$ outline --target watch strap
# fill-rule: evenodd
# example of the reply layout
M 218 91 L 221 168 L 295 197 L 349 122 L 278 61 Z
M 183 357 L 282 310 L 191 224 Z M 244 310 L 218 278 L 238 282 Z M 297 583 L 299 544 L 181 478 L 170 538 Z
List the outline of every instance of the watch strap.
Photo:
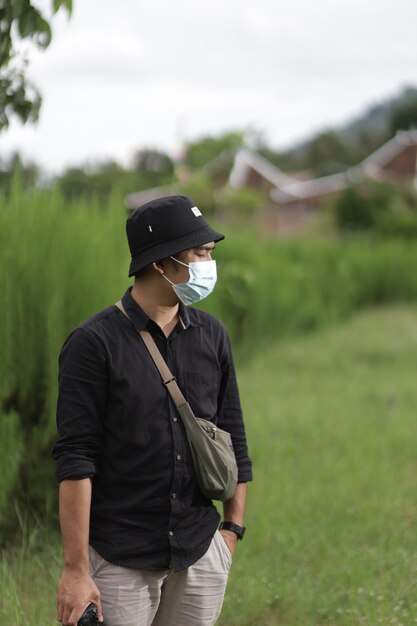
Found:
M 236 534 L 239 540 L 243 539 L 243 538 L 246 528 L 233 523 L 228 521 L 222 521 L 219 527 L 219 530 L 225 530 L 230 531 Z

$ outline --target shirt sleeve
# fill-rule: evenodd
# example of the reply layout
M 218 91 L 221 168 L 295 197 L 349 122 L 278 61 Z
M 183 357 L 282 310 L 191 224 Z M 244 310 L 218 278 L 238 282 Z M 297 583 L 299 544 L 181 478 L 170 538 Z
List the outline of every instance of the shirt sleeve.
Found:
M 96 473 L 96 461 L 102 448 L 103 436 L 103 422 L 105 414 L 107 381 L 107 372 L 106 361 L 98 343 L 86 329 L 77 328 L 67 339 L 62 349 L 59 361 L 59 383 L 57 413 L 57 425 L 59 437 L 53 449 L 53 456 L 56 461 L 56 477 L 59 482 L 66 479 L 77 480 L 94 477 Z
M 227 333 L 225 329 L 221 354 L 221 374 L 220 389 L 218 399 L 218 426 L 231 434 L 231 436 L 238 468 L 238 482 L 243 482 L 252 481 L 252 464 L 249 456 L 237 382 L 230 341 Z

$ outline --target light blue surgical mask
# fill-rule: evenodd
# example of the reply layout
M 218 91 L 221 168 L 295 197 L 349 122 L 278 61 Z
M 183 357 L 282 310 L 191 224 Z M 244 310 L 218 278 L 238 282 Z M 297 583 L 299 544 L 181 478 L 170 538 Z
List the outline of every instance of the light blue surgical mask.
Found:
M 217 280 L 217 274 L 216 261 L 212 260 L 199 262 L 193 262 L 186 264 L 172 257 L 171 258 L 176 262 L 187 267 L 189 271 L 189 280 L 184 283 L 175 284 L 163 274 L 164 278 L 169 282 L 180 300 L 185 305 L 189 305 L 197 302 L 208 296 L 213 290 Z

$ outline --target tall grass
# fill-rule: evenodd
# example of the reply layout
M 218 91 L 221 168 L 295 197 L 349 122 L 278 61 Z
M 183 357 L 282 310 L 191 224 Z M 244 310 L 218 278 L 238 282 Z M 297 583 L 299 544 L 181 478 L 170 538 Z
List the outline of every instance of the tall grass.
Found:
M 35 505 L 46 517 L 54 507 L 53 467 L 50 452 L 55 433 L 55 419 L 57 363 L 60 347 L 67 333 L 80 322 L 118 299 L 128 285 L 127 272 L 129 258 L 124 229 L 126 216 L 120 196 L 110 197 L 107 204 L 66 204 L 57 191 L 22 192 L 16 179 L 11 194 L 0 198 L 0 291 L 2 299 L 0 310 L 0 470 L 0 521 L 3 516 L 3 535 L 8 533 L 4 523 L 9 501 L 15 499 Z M 242 358 L 276 338 L 307 331 L 345 317 L 356 309 L 376 303 L 417 301 L 417 250 L 413 244 L 402 242 L 371 243 L 362 240 L 330 241 L 262 241 L 253 233 L 226 232 L 226 241 L 218 245 L 219 281 L 214 294 L 201 305 L 218 315 L 229 327 L 236 350 Z
M 256 343 L 263 339 L 269 340 L 308 331 L 344 318 L 354 311 L 365 307 L 387 303 L 417 301 L 417 250 L 414 244 L 401 241 L 376 242 L 366 239 L 281 241 L 274 238 L 261 243 L 251 232 L 236 236 L 232 234 L 218 249 L 220 281 L 215 298 L 209 299 L 202 305 L 214 311 L 226 321 L 236 342 L 245 345 L 251 351 Z
M 0 461 L 8 470 L 0 473 L 0 491 L 4 505 L 13 489 L 19 498 L 32 502 L 39 502 L 45 508 L 53 491 L 53 468 L 50 451 L 55 432 L 54 417 L 56 396 L 57 359 L 62 342 L 69 330 L 91 314 L 118 298 L 126 275 L 127 255 L 124 245 L 124 216 L 118 201 L 113 212 L 107 207 L 65 206 L 61 197 L 56 192 L 41 192 L 30 195 L 22 193 L 16 183 L 9 198 L 0 197 L 0 292 L 3 296 L 0 311 L 0 398 L 1 432 L 6 434 L 0 440 Z
M 0 564 L 0 623 L 16 626 L 34 626 L 40 624 L 47 626 L 57 623 L 54 615 L 56 588 L 62 566 L 61 547 L 57 534 L 50 535 L 40 523 L 36 526 L 17 508 L 16 513 L 19 541 L 12 548 L 2 549 Z

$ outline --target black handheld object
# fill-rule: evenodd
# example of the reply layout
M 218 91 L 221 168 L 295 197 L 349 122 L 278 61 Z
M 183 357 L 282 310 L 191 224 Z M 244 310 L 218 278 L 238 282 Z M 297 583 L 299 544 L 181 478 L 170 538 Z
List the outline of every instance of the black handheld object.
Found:
M 77 624 L 77 626 L 96 626 L 100 624 L 100 626 L 105 626 L 103 622 L 98 622 L 98 616 L 97 607 L 94 603 L 90 603 L 82 615 Z

